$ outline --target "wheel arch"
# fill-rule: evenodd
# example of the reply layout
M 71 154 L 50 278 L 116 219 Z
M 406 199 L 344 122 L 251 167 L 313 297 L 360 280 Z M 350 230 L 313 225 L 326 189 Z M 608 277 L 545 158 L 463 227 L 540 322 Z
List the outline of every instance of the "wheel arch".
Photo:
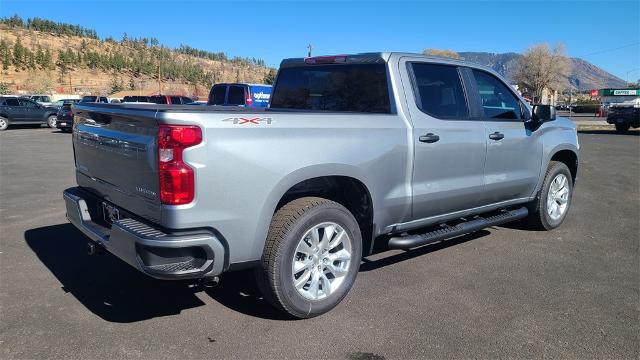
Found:
M 575 183 L 577 174 L 578 166 L 578 157 L 577 153 L 569 149 L 563 149 L 559 150 L 552 155 L 549 161 L 556 161 L 564 163 L 569 168 L 572 178 L 573 183 Z
M 572 176 L 572 182 L 575 184 L 578 175 L 579 153 L 577 144 L 561 143 L 547 151 L 545 153 L 541 167 L 539 179 L 534 191 L 531 195 L 531 199 L 535 198 L 542 187 L 546 171 L 551 161 L 559 161 L 565 163 L 569 169 Z
M 358 222 L 362 234 L 363 244 L 363 254 L 368 250 L 373 236 L 375 200 L 371 190 L 363 179 L 365 178 L 358 168 L 352 166 L 340 164 L 319 164 L 297 170 L 287 175 L 276 185 L 267 198 L 262 210 L 259 222 L 256 243 L 254 253 L 260 256 L 263 252 L 267 233 L 274 213 L 285 204 L 301 197 L 314 196 L 325 198 L 339 203 L 347 208 L 354 216 Z

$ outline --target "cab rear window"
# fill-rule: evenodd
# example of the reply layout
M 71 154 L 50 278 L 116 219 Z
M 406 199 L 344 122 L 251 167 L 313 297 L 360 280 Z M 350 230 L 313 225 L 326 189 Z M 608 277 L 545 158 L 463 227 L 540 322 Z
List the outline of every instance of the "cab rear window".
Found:
M 277 80 L 271 100 L 271 108 L 341 112 L 386 113 L 391 113 L 386 67 L 384 64 L 361 64 L 341 65 L 316 65 L 284 68 L 280 69 Z

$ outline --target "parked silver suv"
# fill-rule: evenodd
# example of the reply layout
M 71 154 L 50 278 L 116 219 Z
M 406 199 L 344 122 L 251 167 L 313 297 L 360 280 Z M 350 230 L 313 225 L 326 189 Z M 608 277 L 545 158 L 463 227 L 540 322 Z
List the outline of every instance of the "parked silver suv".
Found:
M 313 317 L 330 310 L 344 298 L 355 281 L 362 255 L 370 253 L 377 241 L 388 241 L 389 248 L 410 249 L 506 222 L 525 218 L 537 228 L 550 230 L 560 225 L 568 214 L 578 166 L 578 144 L 575 124 L 558 117 L 550 106 L 529 106 L 500 76 L 488 69 L 462 61 L 400 53 L 370 53 L 283 60 L 279 70 L 268 110 L 170 105 L 94 104 L 81 103 L 76 106 L 73 141 L 78 186 L 64 191 L 68 219 L 91 239 L 91 248 L 101 246 L 146 274 L 163 279 L 199 278 L 211 280 L 226 271 L 253 267 L 266 300 L 295 317 Z

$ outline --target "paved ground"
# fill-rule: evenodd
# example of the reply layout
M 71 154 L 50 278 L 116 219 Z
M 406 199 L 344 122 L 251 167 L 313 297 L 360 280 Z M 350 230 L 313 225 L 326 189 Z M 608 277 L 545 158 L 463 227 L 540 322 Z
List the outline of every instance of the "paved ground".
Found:
M 337 309 L 317 319 L 290 321 L 270 309 L 259 296 L 248 272 L 225 275 L 220 287 L 206 293 L 185 283 L 166 283 L 148 279 L 111 256 L 87 257 L 83 236 L 65 221 L 61 191 L 74 183 L 71 136 L 46 129 L 13 129 L 0 134 L 0 358 L 231 358 L 328 358 L 349 359 L 410 358 L 623 358 L 638 359 L 640 344 L 640 277 L 639 272 L 640 136 L 609 133 L 584 133 L 579 136 L 583 149 L 579 181 L 572 209 L 563 227 L 553 232 L 522 231 L 516 226 L 495 228 L 412 252 L 388 252 L 376 255 L 364 263 L 353 291 Z

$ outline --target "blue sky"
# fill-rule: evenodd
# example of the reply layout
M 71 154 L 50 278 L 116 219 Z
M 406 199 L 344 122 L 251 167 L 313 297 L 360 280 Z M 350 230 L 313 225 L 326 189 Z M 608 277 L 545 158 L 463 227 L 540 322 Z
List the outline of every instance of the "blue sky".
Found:
M 282 58 L 306 56 L 306 44 L 313 43 L 316 55 L 389 50 L 419 52 L 428 47 L 450 49 L 458 51 L 521 52 L 529 46 L 540 42 L 563 43 L 569 56 L 581 57 L 624 79 L 640 79 L 640 1 L 512 1 L 506 2 L 484 1 L 414 1 L 410 2 L 390 1 L 286 1 L 232 2 L 159 0 L 99 1 L 64 1 L 0 0 L 0 16 L 9 16 L 16 13 L 24 18 L 33 16 L 77 24 L 96 29 L 100 37 L 111 36 L 120 40 L 124 32 L 135 37 L 157 37 L 163 44 L 173 47 L 183 44 L 212 51 L 225 51 L 228 55 L 262 58 L 271 66 L 277 66 Z

